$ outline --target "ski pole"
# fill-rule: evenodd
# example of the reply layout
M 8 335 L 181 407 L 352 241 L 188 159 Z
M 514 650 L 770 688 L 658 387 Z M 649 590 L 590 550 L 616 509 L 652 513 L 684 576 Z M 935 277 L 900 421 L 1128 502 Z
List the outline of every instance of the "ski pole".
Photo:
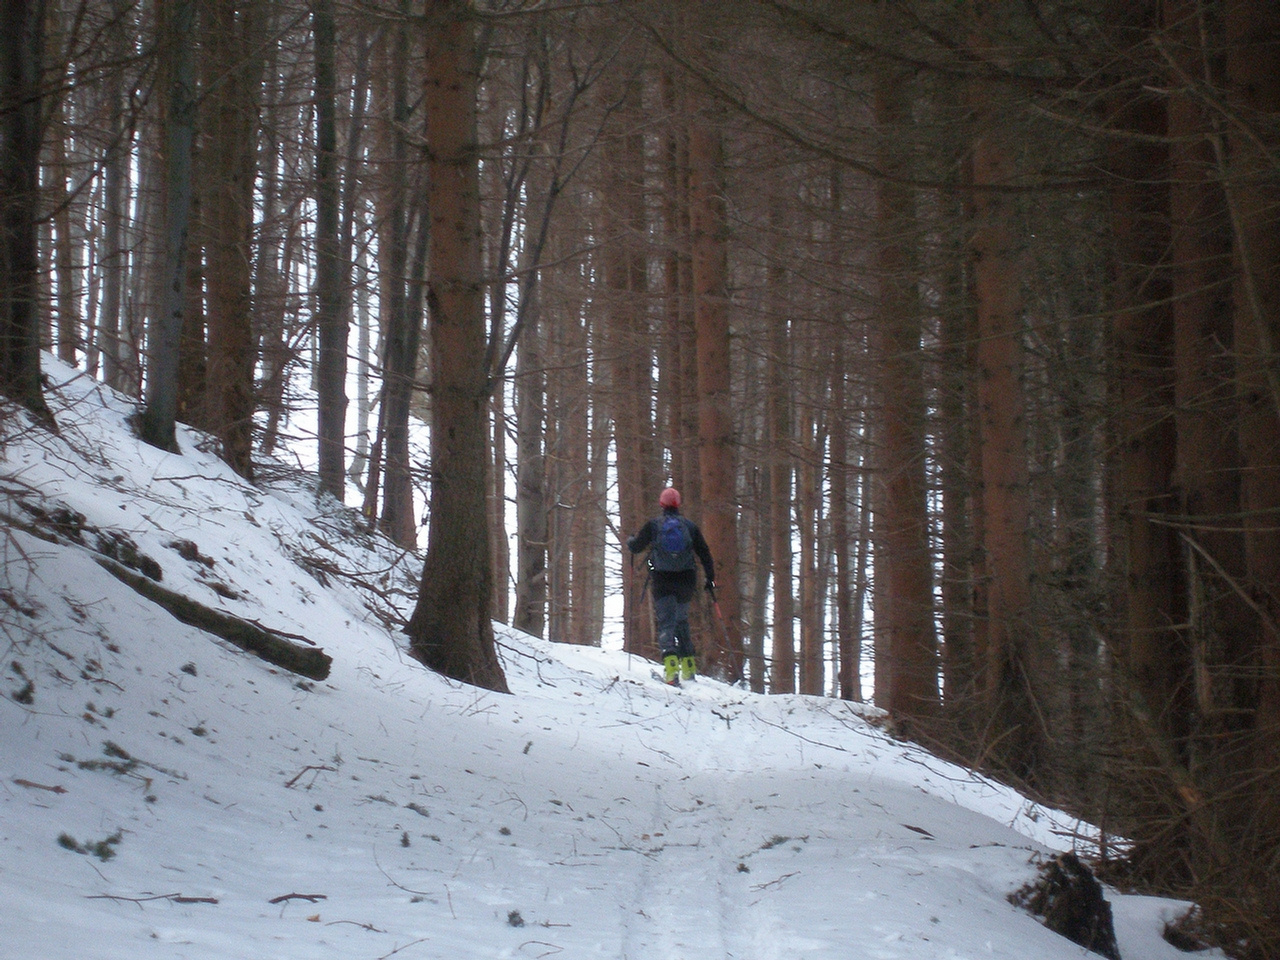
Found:
M 720 624 L 723 649 L 732 656 L 733 648 L 728 629 L 727 622 L 722 613 L 715 592 L 714 584 L 709 583 L 706 590 L 710 596 L 716 617 Z M 737 669 L 737 680 L 742 681 L 741 671 Z
M 715 588 L 713 583 L 707 584 L 707 591 L 711 598 L 713 607 L 714 610 L 718 619 L 724 624 L 724 618 L 721 612 L 715 592 Z
M 714 612 L 721 625 L 722 633 L 724 637 L 725 648 L 728 649 L 730 641 L 728 633 L 727 624 L 720 608 L 713 584 L 707 584 L 707 591 L 711 598 Z

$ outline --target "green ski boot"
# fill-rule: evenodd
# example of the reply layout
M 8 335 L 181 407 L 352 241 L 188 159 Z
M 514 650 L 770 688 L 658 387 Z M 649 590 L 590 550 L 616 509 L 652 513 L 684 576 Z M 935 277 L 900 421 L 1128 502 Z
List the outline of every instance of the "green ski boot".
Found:
M 680 659 L 675 655 L 669 655 L 664 657 L 664 679 L 667 684 L 675 686 L 679 686 Z
M 695 680 L 697 675 L 695 658 L 691 655 L 680 659 L 680 667 L 681 679 L 685 681 L 691 681 Z

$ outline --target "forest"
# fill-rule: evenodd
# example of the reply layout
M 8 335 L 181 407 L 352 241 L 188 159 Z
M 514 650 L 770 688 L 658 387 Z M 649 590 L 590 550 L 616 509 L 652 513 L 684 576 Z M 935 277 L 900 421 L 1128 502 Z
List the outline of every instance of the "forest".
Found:
M 629 564 L 620 543 L 655 512 L 662 487 L 677 485 L 716 558 L 717 607 L 694 610 L 703 669 L 757 691 L 875 700 L 896 732 L 1091 819 L 1122 840 L 1100 866 L 1111 882 L 1178 893 L 1202 904 L 1203 936 L 1249 958 L 1280 956 L 1280 6 L 1273 0 L 5 0 L 0 45 L 0 392 L 47 430 L 59 429 L 41 397 L 42 350 L 136 400 L 138 435 L 171 450 L 177 421 L 200 429 L 235 472 L 252 481 L 256 453 L 303 441 L 314 453 L 316 493 L 359 509 L 368 525 L 424 559 L 420 592 L 405 631 L 425 666 L 496 691 L 505 690 L 492 622 L 576 644 L 601 644 L 611 595 L 619 601 L 626 650 L 656 653 L 642 566 Z

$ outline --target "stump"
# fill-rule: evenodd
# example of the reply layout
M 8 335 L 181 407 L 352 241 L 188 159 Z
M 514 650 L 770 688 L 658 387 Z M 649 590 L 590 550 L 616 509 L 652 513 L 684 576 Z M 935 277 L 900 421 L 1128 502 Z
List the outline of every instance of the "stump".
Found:
M 1011 901 L 1040 917 L 1049 929 L 1092 951 L 1112 960 L 1121 960 L 1115 936 L 1111 908 L 1103 894 L 1102 886 L 1088 867 L 1073 853 L 1067 852 L 1054 857 L 1042 867 L 1039 879 L 1010 896 Z

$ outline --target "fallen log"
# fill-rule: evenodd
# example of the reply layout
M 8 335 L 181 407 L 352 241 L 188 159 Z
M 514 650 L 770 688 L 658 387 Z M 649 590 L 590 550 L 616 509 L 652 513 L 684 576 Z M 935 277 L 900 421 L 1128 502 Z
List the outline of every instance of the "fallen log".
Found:
M 175 592 L 104 557 L 95 557 L 98 563 L 111 574 L 149 600 L 159 605 L 180 621 L 215 635 L 288 671 L 315 680 L 325 680 L 329 674 L 332 658 L 317 647 L 295 643 L 245 620 L 204 605 L 186 596 Z

